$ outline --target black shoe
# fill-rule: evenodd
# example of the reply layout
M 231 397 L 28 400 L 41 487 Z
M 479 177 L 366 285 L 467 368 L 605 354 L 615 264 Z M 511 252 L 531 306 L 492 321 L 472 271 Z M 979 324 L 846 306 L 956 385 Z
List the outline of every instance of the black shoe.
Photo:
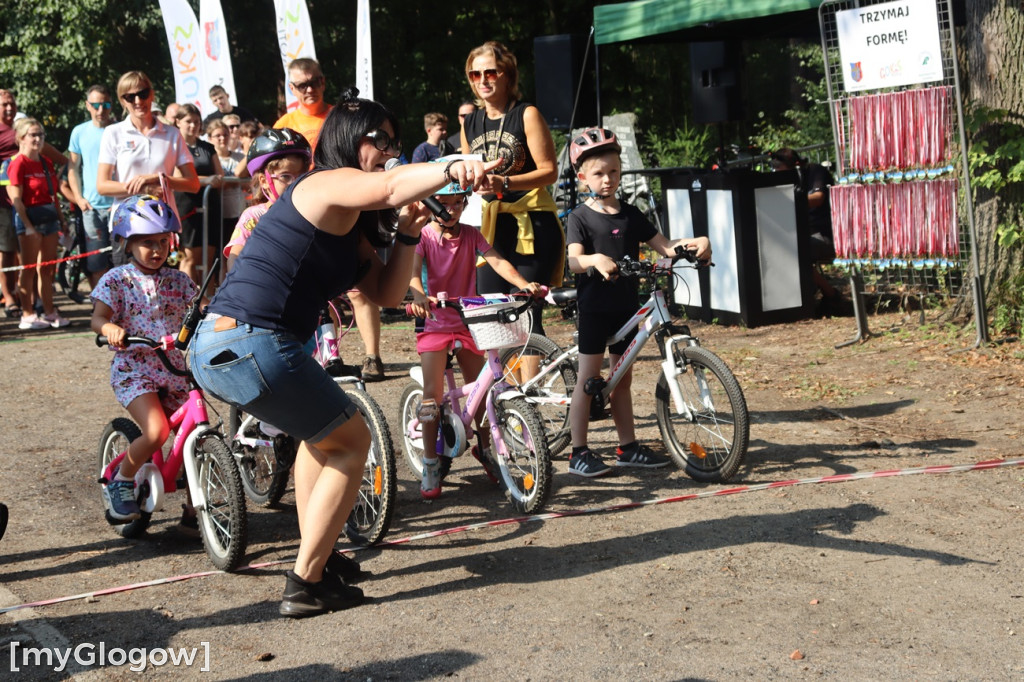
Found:
M 332 550 L 331 554 L 328 558 L 325 567 L 325 572 L 339 578 L 347 585 L 351 585 L 366 579 L 372 575 L 369 571 L 363 571 L 357 561 L 336 550 Z
M 287 571 L 286 576 L 286 585 L 279 611 L 281 615 L 294 618 L 302 618 L 353 607 L 363 603 L 364 597 L 363 591 L 356 587 L 346 586 L 339 581 L 326 578 L 317 583 L 310 583 L 300 578 L 292 571 Z

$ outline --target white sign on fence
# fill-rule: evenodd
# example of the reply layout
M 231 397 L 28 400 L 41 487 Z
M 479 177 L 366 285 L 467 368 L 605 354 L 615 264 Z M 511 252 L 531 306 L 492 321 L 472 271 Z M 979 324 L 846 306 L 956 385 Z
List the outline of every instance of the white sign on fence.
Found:
M 837 12 L 836 17 L 841 61 L 843 68 L 844 87 L 847 92 L 871 90 L 938 81 L 944 79 L 936 0 L 902 0 Z

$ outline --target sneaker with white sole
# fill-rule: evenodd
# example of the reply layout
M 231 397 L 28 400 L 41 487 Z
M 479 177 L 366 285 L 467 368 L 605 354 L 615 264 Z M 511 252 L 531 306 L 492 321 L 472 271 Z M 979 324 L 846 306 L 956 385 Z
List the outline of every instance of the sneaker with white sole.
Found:
M 648 446 L 639 444 L 625 451 L 617 447 L 617 455 L 615 466 L 622 467 L 655 468 L 660 468 L 666 466 L 672 462 L 671 458 L 667 456 L 654 453 Z
M 37 315 L 33 314 L 34 315 L 23 315 L 19 324 L 19 330 L 37 330 L 50 328 L 50 323 L 41 318 Z
M 595 477 L 604 475 L 609 473 L 613 470 L 606 464 L 594 453 L 589 449 L 577 454 L 573 454 L 570 458 L 568 473 L 585 477 Z
M 106 484 L 103 489 L 108 507 L 109 517 L 119 522 L 126 523 L 140 518 L 141 512 L 134 494 L 135 481 L 123 481 L 115 479 Z
M 61 316 L 58 311 L 53 313 L 43 315 L 42 318 L 51 328 L 62 328 L 70 325 L 70 320 Z
M 439 458 L 430 459 L 424 458 L 423 463 L 421 486 L 421 496 L 425 499 L 435 499 L 441 495 L 441 488 L 440 465 Z

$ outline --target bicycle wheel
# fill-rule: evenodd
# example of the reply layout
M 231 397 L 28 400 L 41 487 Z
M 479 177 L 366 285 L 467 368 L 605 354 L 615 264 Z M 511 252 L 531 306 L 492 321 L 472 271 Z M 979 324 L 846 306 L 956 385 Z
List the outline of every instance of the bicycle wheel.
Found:
M 422 477 L 423 440 L 421 431 L 417 429 L 414 433 L 410 433 L 408 425 L 417 417 L 417 411 L 422 399 L 422 386 L 416 382 L 412 382 L 404 390 L 400 399 L 398 421 L 401 429 L 402 447 L 408 466 L 418 479 Z
M 208 434 L 197 440 L 194 453 L 198 474 L 198 485 L 202 490 L 207 504 L 198 510 L 200 532 L 206 552 L 214 566 L 220 570 L 231 571 L 239 567 L 247 546 L 247 520 L 243 488 L 237 467 L 229 449 L 222 437 L 216 434 Z
M 85 299 L 85 295 L 77 290 L 86 273 L 84 258 L 78 258 L 69 261 L 62 261 L 58 264 L 55 278 L 62 291 L 68 298 L 77 303 L 82 303 Z M 84 252 L 85 245 L 84 238 L 84 227 L 81 221 L 81 217 L 77 217 L 70 223 L 75 231 L 72 247 L 63 253 L 62 257 L 74 256 Z
M 255 419 L 248 419 L 249 415 L 232 405 L 229 412 L 227 433 L 234 434 L 230 440 L 232 452 L 236 460 L 245 494 L 254 504 L 269 508 L 275 507 L 286 491 L 290 470 L 295 458 L 296 445 L 292 437 L 282 434 L 271 438 L 260 431 L 260 422 Z M 244 437 L 245 441 L 240 440 L 238 436 Z
M 377 543 L 388 531 L 393 513 L 397 494 L 397 477 L 395 455 L 389 427 L 380 406 L 369 394 L 361 390 L 356 389 L 345 391 L 356 405 L 366 422 L 371 434 L 371 447 L 369 451 L 357 500 L 345 526 L 345 533 L 351 541 L 359 545 L 368 546 Z
M 108 424 L 101 435 L 98 453 L 98 476 L 102 485 L 106 485 L 102 479 L 106 468 L 115 457 L 126 451 L 130 443 L 141 436 L 141 430 L 134 422 L 126 418 L 116 418 Z M 142 535 L 150 525 L 151 513 L 143 512 L 139 519 L 125 523 L 112 522 L 107 511 L 107 518 L 116 533 L 125 538 L 136 538 Z M 101 500 L 106 510 L 106 502 L 101 489 Z M 136 491 L 140 494 L 144 491 Z
M 499 356 L 502 365 L 506 368 L 505 379 L 509 384 L 520 388 L 535 407 L 542 421 L 550 454 L 554 456 L 561 452 L 571 441 L 569 418 L 569 404 L 577 379 L 577 369 L 575 358 L 567 358 L 554 367 L 550 367 L 564 351 L 557 344 L 546 337 L 538 334 L 531 334 L 525 349 L 517 347 L 502 349 Z M 536 384 L 526 388 L 522 387 L 520 368 L 523 356 L 534 356 L 539 358 L 539 372 L 544 375 Z
M 2 539 L 5 533 L 8 523 L 8 519 L 9 515 L 7 506 L 0 502 L 0 539 Z
M 508 500 L 516 510 L 522 513 L 533 514 L 539 512 L 546 503 L 550 495 L 552 479 L 552 469 L 550 455 L 544 436 L 544 430 L 541 419 L 532 405 L 522 398 L 500 400 L 496 407 L 499 433 L 508 451 L 507 457 L 501 455 L 495 450 L 494 455 Z
M 749 418 L 743 393 L 735 377 L 722 360 L 708 349 L 691 346 L 677 350 L 676 362 L 685 368 L 676 378 L 688 416 L 676 412 L 674 401 L 664 374 L 660 377 L 655 393 L 657 422 L 663 439 L 672 458 L 693 479 L 704 482 L 726 482 L 735 475 L 746 455 L 749 437 Z
M 408 424 L 417 417 L 418 408 L 422 400 L 422 387 L 418 382 L 413 382 L 404 390 L 400 400 L 399 423 L 401 424 L 403 449 L 407 463 L 419 481 L 422 476 L 423 441 L 421 431 L 418 427 L 413 434 L 409 433 Z M 440 456 L 439 474 L 443 482 L 451 470 L 452 461 L 450 457 Z

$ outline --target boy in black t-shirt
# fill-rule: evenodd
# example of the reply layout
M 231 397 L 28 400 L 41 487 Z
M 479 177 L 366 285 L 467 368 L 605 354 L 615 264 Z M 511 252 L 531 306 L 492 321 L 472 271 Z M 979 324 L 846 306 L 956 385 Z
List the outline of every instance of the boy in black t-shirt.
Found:
M 568 473 L 589 477 L 599 476 L 612 471 L 586 444 L 591 397 L 583 390 L 588 378 L 600 375 L 607 339 L 629 320 L 638 308 L 637 282 L 631 278 L 618 279 L 616 261 L 625 257 L 638 258 L 640 244 L 645 243 L 664 256 L 672 256 L 677 245 L 695 252 L 698 259 L 710 259 L 710 242 L 704 237 L 670 241 L 657 230 L 636 207 L 619 201 L 615 196 L 621 176 L 620 147 L 612 131 L 590 127 L 570 144 L 570 159 L 577 171 L 577 176 L 595 194 L 569 215 L 567 226 L 567 252 L 570 269 L 578 275 L 579 342 L 578 379 L 570 405 L 570 424 L 573 448 Z M 611 394 L 610 406 L 618 437 L 616 466 L 655 468 L 666 466 L 671 460 L 638 443 L 635 436 L 629 370 Z M 613 368 L 632 340 L 632 336 L 609 348 L 610 363 Z M 597 271 L 593 276 L 586 273 L 591 266 Z

